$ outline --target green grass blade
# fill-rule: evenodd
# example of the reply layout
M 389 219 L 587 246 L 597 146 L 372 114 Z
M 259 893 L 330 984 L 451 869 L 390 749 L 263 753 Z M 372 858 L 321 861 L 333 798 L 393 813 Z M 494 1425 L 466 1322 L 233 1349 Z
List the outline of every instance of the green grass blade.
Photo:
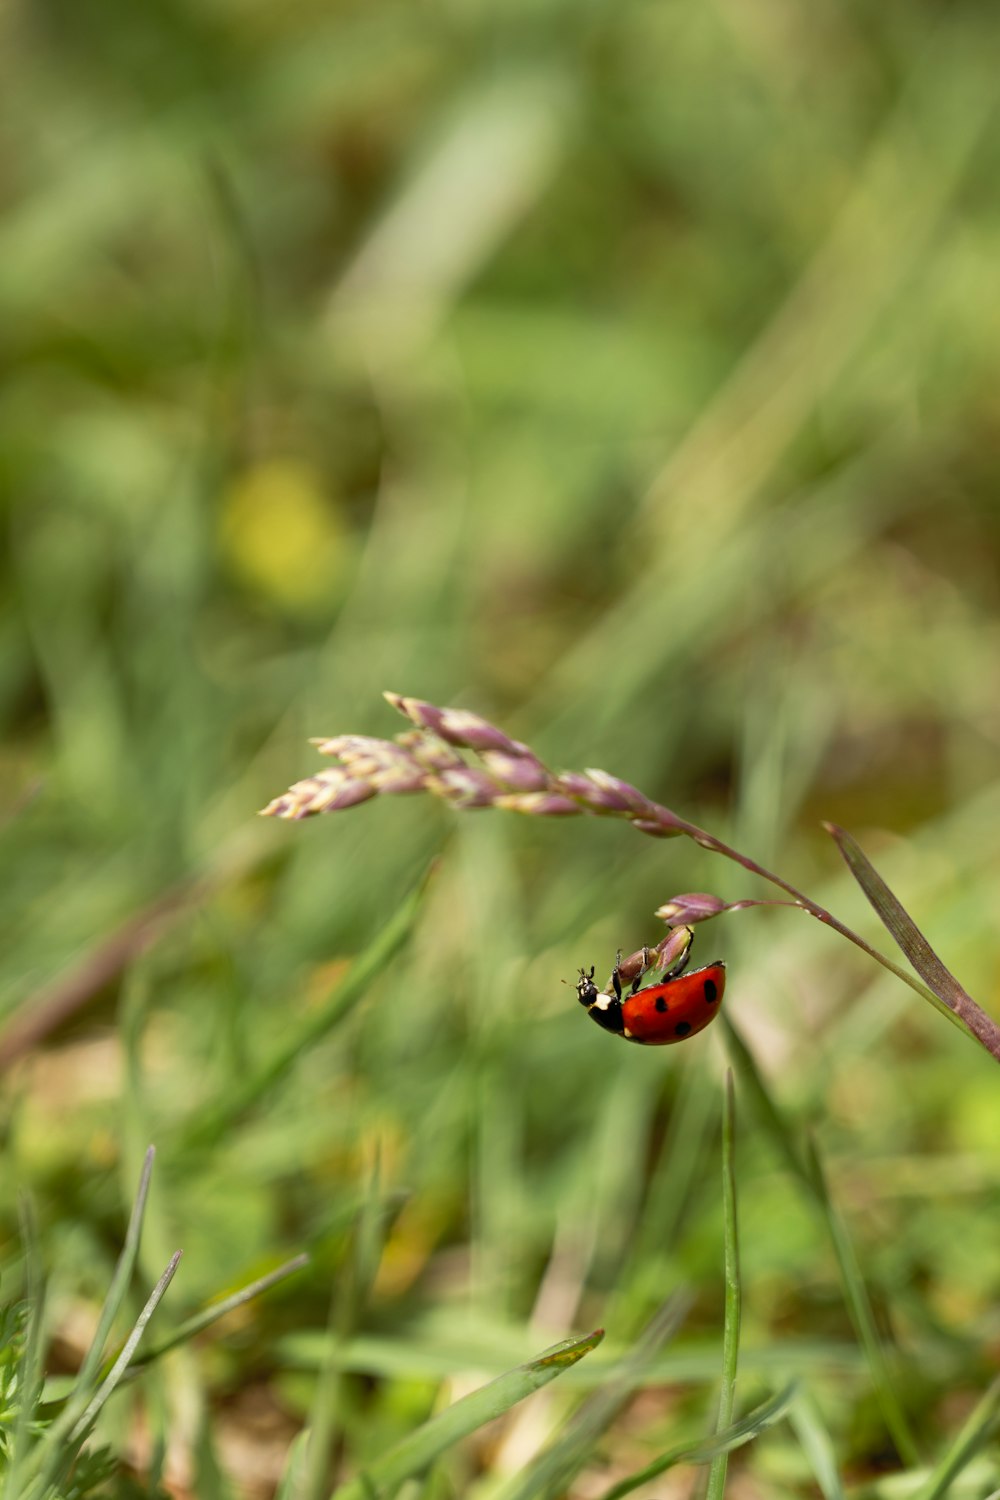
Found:
M 320 1500 L 325 1490 L 330 1458 L 334 1446 L 337 1423 L 341 1416 L 343 1373 L 332 1359 L 334 1349 L 346 1342 L 364 1313 L 381 1257 L 388 1214 L 381 1188 L 381 1163 L 377 1151 L 364 1198 L 353 1227 L 345 1269 L 332 1297 L 328 1323 L 327 1354 L 321 1366 L 310 1413 L 309 1439 L 305 1469 L 296 1494 L 296 1500 Z
M 154 1362 L 173 1349 L 185 1343 L 232 1311 L 254 1299 L 309 1263 L 309 1256 L 303 1253 L 183 1322 L 169 1337 L 131 1362 L 130 1373 Z
M 756 1119 L 770 1139 L 772 1145 L 794 1177 L 813 1189 L 798 1149 L 797 1143 L 764 1082 L 752 1054 L 727 1013 L 723 1011 L 720 1017 L 726 1033 L 727 1049 L 731 1062 Z
M 71 1435 L 93 1396 L 95 1379 L 108 1333 L 125 1297 L 138 1255 L 155 1153 L 151 1145 L 146 1152 L 138 1186 L 123 1246 L 99 1320 L 97 1329 L 75 1383 L 74 1391 L 57 1419 L 36 1449 L 31 1469 L 32 1493 L 43 1493 L 44 1487 L 39 1475 L 54 1471 L 61 1455 L 62 1445 L 71 1441 Z
M 847 1228 L 829 1194 L 821 1161 L 814 1143 L 810 1139 L 807 1143 L 808 1163 L 817 1201 L 823 1215 L 837 1261 L 846 1302 L 857 1335 L 862 1346 L 885 1423 L 901 1457 L 909 1466 L 920 1464 L 919 1452 L 896 1393 L 864 1280 Z
M 844 1223 L 831 1200 L 818 1154 L 810 1142 L 803 1160 L 788 1125 L 775 1104 L 751 1054 L 729 1018 L 723 1013 L 731 1059 L 762 1127 L 822 1217 L 836 1258 L 845 1301 L 865 1357 L 886 1426 L 902 1458 L 912 1466 L 920 1462 L 918 1451 L 894 1389 L 861 1270 Z
M 809 1460 L 814 1476 L 825 1500 L 845 1500 L 843 1486 L 837 1466 L 834 1446 L 816 1402 L 810 1393 L 803 1392 L 791 1407 L 790 1421 L 802 1448 Z
M 138 1255 L 156 1148 L 150 1145 L 145 1154 L 139 1182 L 123 1245 L 94 1336 L 78 1375 L 77 1384 L 80 1389 L 88 1388 L 95 1379 L 109 1333 L 126 1294 Z
M 281 1479 L 275 1494 L 275 1500 L 297 1500 L 306 1470 L 310 1432 L 307 1428 L 297 1435 L 288 1451 Z
M 1000 1429 L 1000 1375 L 993 1381 L 977 1404 L 955 1439 L 928 1477 L 923 1486 L 912 1496 L 912 1500 L 938 1500 L 947 1493 L 953 1481 L 981 1448 Z
M 722 1155 L 725 1261 L 725 1311 L 723 1353 L 723 1373 L 717 1427 L 721 1431 L 731 1426 L 735 1404 L 735 1385 L 737 1372 L 741 1313 L 741 1290 L 736 1199 L 735 1164 L 735 1111 L 733 1073 L 727 1069 L 723 1110 L 723 1148 Z M 724 1493 L 729 1449 L 723 1449 L 712 1462 L 706 1494 L 707 1500 L 722 1500 Z
M 954 1024 L 966 1033 L 970 1032 L 1000 1060 L 1000 1026 L 982 1011 L 944 964 L 898 899 L 875 869 L 852 836 L 835 824 L 825 822 L 824 826 L 836 843 L 849 869 L 883 924 L 915 970 L 931 989 L 924 996 Z
M 618 1482 L 602 1496 L 600 1500 L 618 1500 L 678 1464 L 702 1464 L 717 1461 L 718 1457 L 750 1442 L 760 1433 L 780 1420 L 793 1408 L 799 1391 L 798 1383 L 793 1381 L 781 1391 L 740 1419 L 705 1440 L 678 1444 L 643 1469 Z
M 432 863 L 417 884 L 408 894 L 399 908 L 355 961 L 342 981 L 335 987 L 325 1003 L 309 1013 L 290 1037 L 266 1062 L 231 1089 L 215 1108 L 202 1115 L 184 1134 L 181 1148 L 204 1147 L 213 1143 L 243 1114 L 261 1099 L 290 1069 L 301 1054 L 324 1037 L 347 1017 L 364 996 L 371 982 L 410 937 L 436 864 Z
M 372 1334 L 354 1338 L 331 1352 L 338 1369 L 368 1377 L 430 1381 L 446 1379 L 458 1369 L 478 1368 L 499 1373 L 518 1358 L 520 1338 L 492 1322 L 476 1328 L 469 1338 L 411 1332 L 406 1336 L 391 1337 Z M 853 1380 L 865 1374 L 865 1360 L 854 1336 L 845 1337 L 784 1336 L 742 1348 L 741 1370 L 770 1383 L 791 1366 L 819 1379 L 832 1373 Z M 709 1386 L 719 1378 L 718 1340 L 704 1335 L 692 1336 L 651 1361 L 640 1379 L 642 1389 L 667 1384 L 691 1383 Z M 280 1359 L 303 1371 L 319 1369 L 330 1343 L 324 1331 L 314 1329 L 288 1333 L 275 1345 Z M 612 1354 L 606 1350 L 607 1363 L 580 1367 L 567 1382 L 577 1392 L 593 1393 L 605 1384 Z M 941 1358 L 940 1342 L 929 1338 L 914 1345 L 914 1358 L 920 1362 Z
M 38 1462 L 29 1493 L 33 1500 L 42 1500 L 50 1486 L 66 1473 L 73 1462 L 81 1445 L 92 1429 L 103 1407 L 124 1376 L 133 1355 L 155 1310 L 170 1284 L 182 1254 L 177 1250 L 157 1282 L 111 1370 L 80 1412 L 78 1398 L 71 1401 L 58 1420 L 49 1430 L 38 1450 Z
M 9 1500 L 16 1500 L 20 1490 L 20 1480 L 31 1441 L 30 1424 L 41 1394 L 43 1381 L 42 1365 L 45 1288 L 40 1274 L 33 1211 L 29 1200 L 23 1195 L 19 1203 L 21 1234 L 25 1257 L 28 1310 L 28 1319 L 19 1375 L 18 1410 L 11 1437 L 10 1463 L 4 1478 L 4 1496 Z
M 638 1385 L 642 1383 L 649 1366 L 666 1341 L 678 1331 L 687 1313 L 689 1298 L 682 1294 L 670 1298 L 652 1318 L 633 1349 L 609 1374 L 601 1387 L 586 1400 L 561 1434 L 552 1442 L 501 1492 L 503 1500 L 531 1500 L 562 1495 L 569 1482 L 591 1453 L 597 1440 L 610 1425 Z
M 121 1380 L 153 1314 L 172 1280 L 183 1253 L 178 1250 L 174 1254 L 150 1295 L 117 1359 L 70 1434 L 70 1442 L 77 1443 L 83 1440 L 92 1428 L 101 1410 Z
M 351 1481 L 335 1490 L 334 1500 L 368 1500 L 388 1494 L 406 1479 L 425 1471 L 440 1454 L 570 1368 L 599 1345 L 603 1337 L 603 1329 L 581 1338 L 567 1340 L 554 1346 L 527 1363 L 507 1372 L 459 1401 L 426 1423 Z

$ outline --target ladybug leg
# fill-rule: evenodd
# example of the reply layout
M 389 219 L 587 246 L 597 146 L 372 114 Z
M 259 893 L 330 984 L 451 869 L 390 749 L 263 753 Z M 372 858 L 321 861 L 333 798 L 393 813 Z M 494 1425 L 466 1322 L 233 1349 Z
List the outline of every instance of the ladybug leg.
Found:
M 619 951 L 612 974 L 611 979 L 612 986 L 617 1000 L 621 1003 L 622 995 L 622 987 L 618 964 L 621 955 Z
M 664 979 L 667 980 L 675 978 L 681 975 L 687 966 L 690 958 L 693 944 L 693 935 L 689 927 L 689 940 L 684 950 L 668 969 L 664 971 Z
M 652 956 L 651 951 L 645 944 L 642 950 L 642 966 L 632 983 L 630 992 L 633 996 L 638 992 L 642 984 L 643 979 L 650 969 Z

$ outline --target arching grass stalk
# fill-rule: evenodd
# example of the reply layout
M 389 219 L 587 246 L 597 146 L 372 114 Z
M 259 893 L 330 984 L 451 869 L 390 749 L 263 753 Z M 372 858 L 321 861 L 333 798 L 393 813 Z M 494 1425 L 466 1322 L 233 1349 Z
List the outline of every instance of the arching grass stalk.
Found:
M 430 792 L 459 809 L 499 808 L 532 816 L 558 817 L 588 814 L 623 818 L 643 834 L 664 838 L 687 836 L 709 851 L 722 855 L 785 893 L 787 901 L 742 900 L 731 904 L 705 893 L 677 896 L 657 913 L 672 925 L 689 924 L 755 905 L 788 905 L 803 911 L 840 934 L 903 981 L 1000 1061 L 1000 1026 L 980 1008 L 948 970 L 849 834 L 831 824 L 825 825 L 876 912 L 921 979 L 909 973 L 784 878 L 609 773 L 595 769 L 554 773 L 529 748 L 477 715 L 386 692 L 387 701 L 415 726 L 392 740 L 350 734 L 314 741 L 321 754 L 333 757 L 337 764 L 297 783 L 263 809 L 263 815 L 293 820 L 345 809 L 379 795 Z

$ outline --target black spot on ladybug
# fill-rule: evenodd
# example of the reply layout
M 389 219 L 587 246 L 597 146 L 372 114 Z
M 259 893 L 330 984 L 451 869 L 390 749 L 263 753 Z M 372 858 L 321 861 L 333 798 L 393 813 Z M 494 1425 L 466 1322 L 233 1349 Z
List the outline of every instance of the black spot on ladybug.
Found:
M 684 1022 L 680 1022 L 674 1027 L 675 1035 L 680 1037 L 684 1037 L 691 1031 L 691 1027 L 690 1023 Z
M 662 996 L 658 996 L 655 1002 L 655 1008 L 658 1013 L 666 1013 L 668 1009 L 668 1005 L 666 999 Z
M 704 997 L 707 1003 L 712 1003 L 716 1001 L 718 997 L 718 990 L 714 981 L 710 979 L 705 979 L 703 988 L 704 992 Z

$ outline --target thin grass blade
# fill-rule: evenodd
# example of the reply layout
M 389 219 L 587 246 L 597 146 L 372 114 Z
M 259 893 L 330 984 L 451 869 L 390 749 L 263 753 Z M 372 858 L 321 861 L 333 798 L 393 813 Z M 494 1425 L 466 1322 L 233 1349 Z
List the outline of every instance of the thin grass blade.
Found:
M 95 1334 L 79 1372 L 77 1382 L 78 1388 L 85 1389 L 92 1384 L 97 1374 L 106 1342 L 115 1318 L 125 1297 L 138 1256 L 156 1148 L 150 1144 L 145 1154 L 138 1187 L 129 1220 L 123 1245 L 103 1307 Z
M 794 1177 L 812 1189 L 806 1168 L 799 1151 L 796 1138 L 776 1105 L 757 1067 L 756 1060 L 730 1018 L 724 1010 L 720 1015 L 726 1036 L 727 1049 L 733 1067 L 757 1121 L 770 1139 L 771 1143 Z
M 121 1380 L 153 1314 L 172 1280 L 182 1256 L 182 1251 L 178 1250 L 174 1254 L 149 1297 L 116 1361 L 70 1434 L 70 1442 L 81 1442 L 91 1429 L 100 1411 Z
M 983 1446 L 1000 1428 L 1000 1375 L 993 1381 L 970 1415 L 955 1439 L 941 1459 L 934 1467 L 923 1486 L 916 1491 L 911 1500 L 938 1500 L 947 1493 L 952 1483 Z
M 321 1366 L 309 1418 L 310 1436 L 305 1467 L 296 1495 L 296 1500 L 322 1500 L 342 1406 L 343 1373 L 333 1359 L 333 1351 L 348 1340 L 364 1313 L 383 1250 L 387 1212 L 381 1186 L 381 1161 L 377 1151 L 367 1183 L 366 1195 L 354 1224 L 344 1274 L 333 1291 L 328 1322 L 326 1355 Z
M 837 1262 L 845 1301 L 865 1357 L 886 1425 L 902 1458 L 913 1466 L 920 1462 L 917 1448 L 895 1393 L 866 1288 L 847 1230 L 829 1195 L 823 1170 L 816 1149 L 809 1144 L 803 1159 L 790 1128 L 772 1098 L 753 1057 L 731 1020 L 723 1014 L 730 1055 L 759 1122 L 775 1147 L 822 1216 Z
M 601 1496 L 601 1500 L 617 1500 L 656 1478 L 670 1468 L 680 1464 L 702 1464 L 716 1461 L 718 1457 L 750 1442 L 760 1433 L 783 1418 L 793 1406 L 799 1391 L 798 1382 L 793 1382 L 736 1422 L 710 1437 L 695 1443 L 682 1443 L 666 1451 L 649 1465 L 615 1484 Z
M 835 824 L 825 822 L 824 826 L 836 843 L 849 869 L 883 924 L 915 970 L 930 988 L 931 994 L 926 997 L 955 1024 L 972 1033 L 1000 1060 L 1000 1026 L 980 1008 L 942 961 L 898 899 L 875 869 L 852 836 Z
M 307 1265 L 309 1261 L 308 1254 L 303 1253 L 183 1322 L 168 1338 L 131 1361 L 130 1373 L 147 1366 L 178 1346 L 187 1342 L 237 1308 L 246 1304 Z
M 433 862 L 399 908 L 355 962 L 324 1004 L 309 1013 L 293 1031 L 291 1037 L 267 1061 L 229 1092 L 214 1109 L 202 1115 L 184 1134 L 183 1147 L 202 1147 L 212 1144 L 243 1114 L 261 1099 L 290 1069 L 301 1054 L 324 1037 L 346 1018 L 362 999 L 379 971 L 390 961 L 410 937 L 437 863 Z
M 723 1372 L 717 1426 L 721 1432 L 731 1426 L 735 1404 L 735 1388 L 738 1360 L 741 1314 L 741 1287 L 738 1240 L 735 1169 L 735 1109 L 733 1076 L 731 1068 L 726 1075 L 723 1109 L 722 1159 L 725 1261 L 725 1311 L 723 1353 Z M 712 1462 L 705 1500 L 721 1500 L 724 1494 L 729 1450 L 724 1448 Z
M 4 1496 L 16 1500 L 20 1493 L 21 1475 L 24 1471 L 30 1440 L 30 1424 L 40 1397 L 43 1383 L 42 1359 L 45 1300 L 45 1287 L 40 1273 L 33 1211 L 30 1201 L 23 1194 L 19 1201 L 21 1236 L 25 1257 L 28 1308 L 28 1318 L 21 1368 L 22 1375 L 17 1414 L 12 1433 L 8 1467 L 4 1479 Z
M 294 1440 L 287 1454 L 283 1473 L 275 1495 L 275 1500 L 298 1500 L 301 1485 L 305 1475 L 310 1431 L 306 1427 Z
M 91 1398 L 102 1352 L 110 1329 L 125 1297 L 138 1255 L 155 1153 L 155 1148 L 150 1146 L 146 1152 L 138 1186 L 122 1250 L 104 1303 L 95 1334 L 76 1380 L 73 1394 L 66 1403 L 59 1417 L 36 1449 L 31 1469 L 33 1476 L 41 1468 L 45 1473 L 49 1464 L 58 1461 L 60 1445 L 67 1441 Z M 36 1478 L 31 1486 L 33 1494 L 41 1481 Z
M 607 1377 L 601 1387 L 586 1400 L 562 1432 L 501 1493 L 501 1500 L 534 1500 L 562 1495 L 569 1482 L 590 1456 L 597 1440 L 611 1424 L 634 1391 L 644 1380 L 650 1364 L 665 1343 L 678 1331 L 688 1310 L 689 1298 L 682 1294 L 670 1298 L 650 1321 L 634 1348 Z
M 896 1393 L 864 1280 L 846 1225 L 830 1197 L 820 1157 L 814 1143 L 810 1139 L 807 1144 L 809 1170 L 817 1202 L 823 1214 L 837 1261 L 848 1310 L 864 1352 L 884 1421 L 902 1460 L 913 1467 L 920 1463 L 919 1451 Z
M 789 1414 L 790 1422 L 809 1461 L 815 1478 L 825 1500 L 845 1500 L 844 1490 L 837 1466 L 834 1446 L 817 1404 L 811 1394 L 803 1392 L 794 1403 Z
M 38 1463 L 29 1492 L 33 1500 L 41 1500 L 51 1484 L 55 1483 L 69 1470 L 81 1445 L 92 1429 L 103 1407 L 124 1376 L 133 1355 L 155 1310 L 169 1286 L 181 1258 L 182 1251 L 176 1251 L 149 1297 L 117 1359 L 106 1377 L 78 1415 L 78 1399 L 70 1402 L 56 1423 L 50 1428 L 38 1450 Z
M 598 1330 L 582 1338 L 567 1340 L 554 1346 L 527 1363 L 507 1372 L 485 1386 L 456 1402 L 445 1411 L 432 1419 L 349 1482 L 336 1490 L 333 1500 L 369 1500 L 386 1495 L 408 1478 L 425 1471 L 440 1454 L 570 1368 L 600 1344 L 604 1330 Z

